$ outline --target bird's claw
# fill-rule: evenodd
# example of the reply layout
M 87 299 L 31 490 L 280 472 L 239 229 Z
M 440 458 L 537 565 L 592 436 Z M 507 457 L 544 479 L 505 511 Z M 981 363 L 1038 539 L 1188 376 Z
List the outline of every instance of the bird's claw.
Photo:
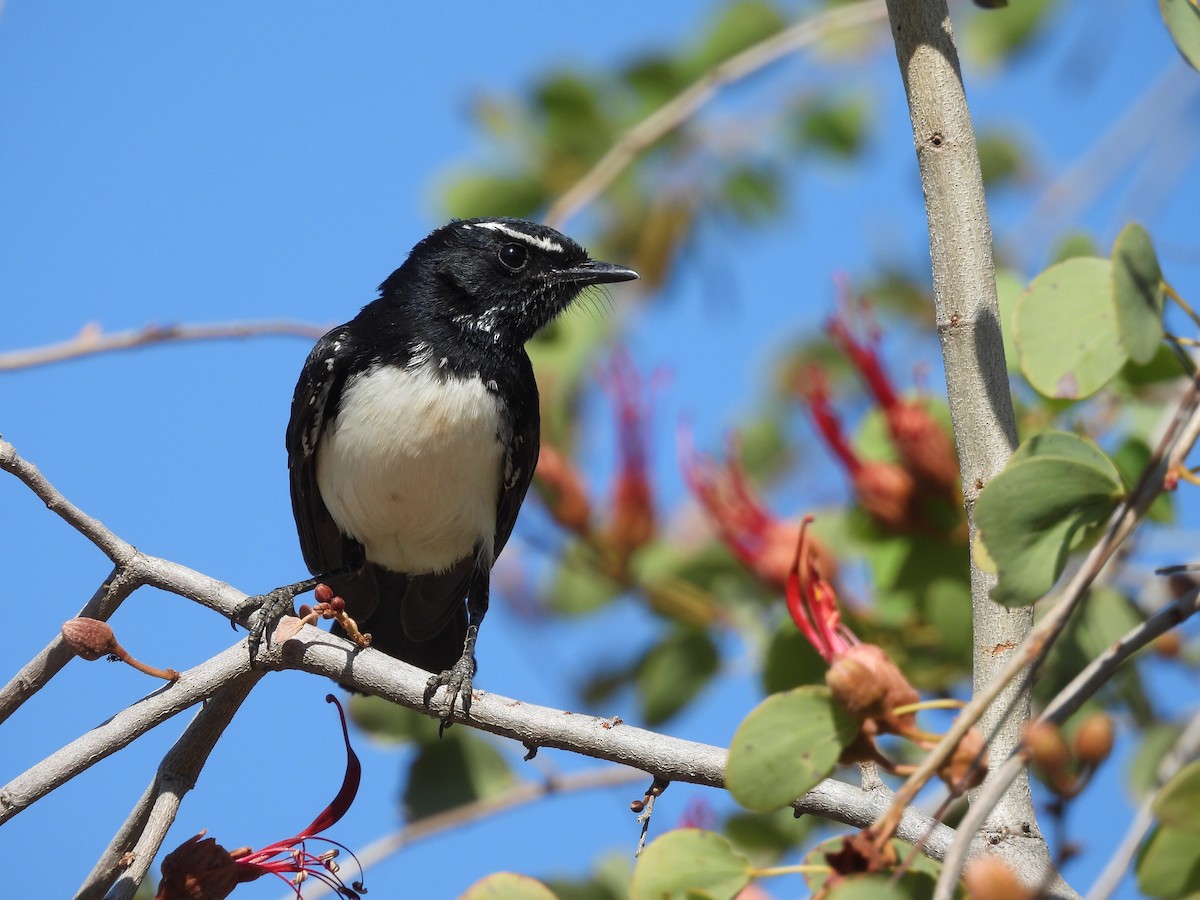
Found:
M 429 678 L 424 693 L 424 705 L 429 707 L 434 696 L 439 687 L 446 687 L 446 705 L 440 717 L 439 736 L 453 723 L 455 706 L 460 700 L 463 717 L 468 716 L 473 697 L 472 681 L 476 666 L 473 655 L 464 655 L 451 668 Z
M 240 606 L 234 615 L 236 620 L 253 613 L 255 618 L 249 628 L 248 647 L 251 665 L 256 659 L 264 638 L 270 647 L 270 630 L 282 616 L 294 613 L 294 603 L 296 592 L 288 588 L 277 588 L 265 594 L 251 597 Z

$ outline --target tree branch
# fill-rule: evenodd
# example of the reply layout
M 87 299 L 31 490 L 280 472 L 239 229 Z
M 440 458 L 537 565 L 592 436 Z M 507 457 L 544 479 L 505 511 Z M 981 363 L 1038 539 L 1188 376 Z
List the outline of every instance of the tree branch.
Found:
M 215 692 L 199 711 L 163 759 L 154 778 L 87 878 L 76 896 L 76 900 L 131 900 L 143 880 L 176 816 L 184 795 L 193 788 L 213 748 L 252 689 L 265 673 L 256 670 L 234 680 Z
M 1147 793 L 1121 842 L 1087 894 L 1087 900 L 1106 900 L 1116 889 L 1121 881 L 1145 835 L 1155 821 L 1152 807 L 1157 791 Z M 1162 759 L 1156 773 L 1156 782 L 1159 789 L 1200 752 L 1200 714 L 1194 714 L 1171 749 Z
M 0 789 L 0 824 L 4 823 L 39 799 L 98 762 L 124 747 L 155 726 L 181 711 L 212 696 L 218 689 L 250 671 L 247 644 L 243 640 L 209 660 L 181 674 L 179 680 L 156 690 L 30 768 Z
M 1090 663 L 1060 692 L 1041 714 L 1038 720 L 1061 725 L 1107 682 L 1122 663 L 1151 641 L 1200 611 L 1200 587 L 1182 596 L 1137 625 Z M 992 778 L 974 799 L 968 812 L 959 824 L 959 835 L 945 861 L 944 870 L 953 874 L 946 876 L 948 884 L 953 885 L 965 865 L 970 849 L 970 841 L 962 836 L 972 834 L 984 824 L 985 818 L 1008 786 L 1027 766 L 1029 760 L 1024 748 L 1019 746 L 1001 765 L 996 767 Z
M 950 409 L 963 482 L 965 504 L 972 541 L 976 531 L 974 508 L 983 487 L 1002 470 L 1016 444 L 1016 429 L 1004 355 L 992 253 L 992 240 L 978 154 L 945 0 L 888 0 L 888 9 L 909 107 L 928 219 L 937 327 L 943 353 Z M 1032 627 L 1032 608 L 1007 609 L 989 599 L 996 577 L 981 570 L 971 559 L 971 581 L 974 633 L 974 687 L 977 696 L 990 685 L 999 685 L 980 719 L 993 755 L 1005 756 L 1020 742 L 1021 728 L 1029 716 L 1029 690 L 1011 675 L 996 681 Z M 997 808 L 994 824 L 1009 836 L 1028 838 L 1041 847 L 1046 867 L 1050 859 L 1038 830 L 1027 779 L 1022 779 Z M 1040 881 L 1042 871 L 1025 872 L 1026 880 Z M 911 794 L 901 791 L 904 804 L 911 801 Z
M 240 339 L 262 336 L 292 336 L 318 339 L 329 329 L 325 326 L 295 321 L 280 320 L 274 321 L 184 325 L 148 325 L 140 329 L 104 334 L 96 323 L 86 326 L 73 338 L 46 346 L 0 353 L 0 371 L 11 371 L 30 368 L 103 353 L 126 350 L 158 344 L 207 340 Z
M 117 566 L 126 565 L 137 552 L 132 545 L 118 537 L 100 522 L 89 516 L 69 501 L 49 482 L 35 466 L 19 456 L 12 444 L 0 438 L 0 469 L 16 476 L 44 502 L 48 509 L 56 514 L 96 546 Z
M 355 859 L 365 873 L 371 866 L 383 861 L 415 842 L 481 820 L 553 795 L 606 788 L 645 780 L 645 774 L 635 769 L 624 767 L 603 766 L 581 772 L 549 776 L 540 781 L 527 781 L 517 784 L 498 795 L 469 802 L 414 821 L 375 841 L 355 854 Z M 306 900 L 312 900 L 332 893 L 332 887 L 318 882 L 306 889 Z
M 777 60 L 805 48 L 831 33 L 882 21 L 887 13 L 881 0 L 861 0 L 852 4 L 832 7 L 795 24 L 737 54 L 715 67 L 644 119 L 623 133 L 608 151 L 574 185 L 561 195 L 545 214 L 545 223 L 559 228 L 611 185 L 634 161 L 637 156 L 679 127 L 695 114 L 725 86 L 754 74 Z
M 33 660 L 23 667 L 0 691 L 0 724 L 40 689 L 75 656 L 59 633 Z M 141 583 L 134 578 L 129 577 L 128 571 L 119 567 L 114 569 L 77 615 L 106 621 L 120 605 Z

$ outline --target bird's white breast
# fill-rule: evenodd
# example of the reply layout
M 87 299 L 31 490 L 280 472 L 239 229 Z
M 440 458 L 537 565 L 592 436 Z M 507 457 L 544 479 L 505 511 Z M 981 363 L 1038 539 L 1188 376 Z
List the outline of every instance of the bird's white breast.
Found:
M 461 378 L 445 374 L 426 356 L 408 367 L 379 366 L 346 383 L 337 415 L 319 442 L 316 476 L 323 501 L 341 529 L 364 545 L 367 559 L 394 571 L 414 574 L 444 571 L 482 545 L 488 558 L 492 551 L 505 449 L 500 438 L 502 419 L 500 402 L 477 377 Z

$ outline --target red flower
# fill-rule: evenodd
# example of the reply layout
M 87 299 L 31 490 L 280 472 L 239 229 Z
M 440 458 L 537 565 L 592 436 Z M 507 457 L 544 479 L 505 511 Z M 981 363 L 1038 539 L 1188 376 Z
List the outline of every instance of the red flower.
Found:
M 721 465 L 711 457 L 697 452 L 686 428 L 681 428 L 678 435 L 681 468 L 689 489 L 702 505 L 723 541 L 740 561 L 772 588 L 783 588 L 791 571 L 798 530 L 796 522 L 779 520 L 767 510 L 751 486 L 738 460 L 737 440 L 731 437 L 726 458 Z M 820 549 L 830 570 L 833 566 L 832 557 Z
M 590 505 L 583 477 L 572 461 L 551 444 L 543 441 L 541 447 L 535 475 L 542 499 L 550 514 L 560 525 L 575 533 L 586 534 L 590 528 Z
M 612 498 L 613 513 L 609 531 L 609 543 L 616 550 L 618 567 L 621 571 L 633 552 L 653 538 L 656 527 L 653 493 L 648 471 L 647 428 L 650 417 L 649 397 L 641 375 L 634 365 L 628 350 L 620 348 L 613 353 L 603 379 L 616 407 L 619 463 Z
M 872 333 L 866 343 L 856 340 L 852 335 L 844 313 L 850 304 L 848 280 L 839 277 L 838 285 L 843 313 L 827 322 L 827 331 L 851 361 L 870 391 L 885 416 L 891 439 L 904 466 L 914 478 L 952 497 L 956 497 L 959 490 L 959 471 L 956 454 L 948 434 L 932 417 L 923 403 L 901 400 L 880 362 L 877 351 L 878 333 Z
M 257 851 L 245 847 L 229 852 L 202 832 L 187 841 L 165 858 L 161 866 L 162 878 L 155 900 L 223 900 L 238 884 L 255 880 L 265 874 L 274 874 L 289 884 L 298 899 L 302 897 L 299 886 L 309 875 L 316 878 L 347 900 L 357 900 L 365 891 L 360 882 L 347 886 L 338 875 L 338 867 L 334 860 L 345 847 L 319 834 L 337 823 L 344 815 L 355 798 L 361 779 L 361 765 L 350 744 L 344 712 L 334 697 L 329 694 L 325 699 L 337 707 L 346 748 L 347 762 L 343 783 L 335 798 L 308 826 L 295 836 L 271 844 Z M 311 840 L 331 845 L 334 849 L 318 854 L 308 851 L 307 844 Z
M 853 715 L 864 720 L 873 719 L 880 730 L 903 734 L 915 732 L 915 718 L 911 713 L 896 717 L 892 710 L 917 702 L 920 696 L 882 649 L 875 645 L 862 643 L 841 619 L 837 595 L 832 585 L 821 573 L 808 533 L 810 516 L 804 519 L 786 589 L 786 600 L 789 614 L 803 635 L 829 665 L 826 681 L 836 699 Z
M 900 532 L 922 526 L 923 517 L 919 508 L 916 482 L 904 467 L 895 463 L 878 461 L 864 461 L 853 450 L 832 407 L 828 380 L 823 370 L 813 365 L 809 371 L 805 386 L 805 392 L 815 424 L 826 444 L 850 476 L 858 501 L 866 512 L 883 526 Z

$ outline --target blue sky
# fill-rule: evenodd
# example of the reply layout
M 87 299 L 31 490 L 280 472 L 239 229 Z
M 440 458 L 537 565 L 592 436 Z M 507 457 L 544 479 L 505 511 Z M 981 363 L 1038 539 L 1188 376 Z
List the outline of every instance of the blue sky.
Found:
M 92 321 L 109 331 L 168 323 L 294 318 L 333 325 L 353 315 L 412 245 L 440 220 L 435 188 L 455 166 L 488 158 L 467 111 L 479 92 L 516 93 L 556 63 L 600 68 L 685 37 L 714 6 L 712 2 L 575 4 L 404 4 L 15 2 L 0 17 L 0 350 L 60 341 Z M 282 438 L 292 387 L 308 347 L 301 339 L 271 339 L 151 349 L 0 376 L 0 430 L 72 500 L 148 553 L 169 557 L 255 593 L 304 573 L 290 516 Z M 630 343 L 639 364 L 672 370 L 656 423 L 660 483 L 668 505 L 683 495 L 674 467 L 673 423 L 686 410 L 704 443 L 716 441 L 767 378 L 773 349 L 831 308 L 831 271 L 866 272 L 874 259 L 924 264 L 925 224 L 903 97 L 892 52 L 883 44 L 868 64 L 823 72 L 803 63 L 782 68 L 735 94 L 735 102 L 768 104 L 781 87 L 803 79 L 874 87 L 874 136 L 862 165 L 812 164 L 796 179 L 781 227 L 751 232 L 705 227 L 662 303 L 634 321 Z M 1017 127 L 1033 147 L 1038 178 L 1065 172 L 1177 57 L 1151 7 L 1123 0 L 1072 5 L 1049 35 L 1011 69 L 967 73 L 977 123 Z M 335 792 L 338 776 L 310 768 L 340 758 L 340 739 L 319 679 L 286 673 L 264 679 L 222 742 L 166 841 L 170 848 L 204 827 L 227 845 L 262 844 L 302 827 Z M 378 895 L 453 896 L 490 871 L 507 868 L 535 875 L 580 871 L 602 850 L 631 851 L 636 834 L 627 789 L 544 804 L 422 845 L 369 874 Z M 77 886 L 142 789 L 183 722 L 162 727 L 20 815 L 0 833 L 12 896 L 66 896 Z M 11 673 L 41 648 L 109 572 L 107 562 L 11 479 L 0 479 L 0 531 L 13 624 L 0 650 L 0 670 Z M 616 633 L 648 646 L 653 625 L 631 604 L 579 623 L 533 628 L 497 603 L 481 636 L 479 687 L 546 705 L 572 705 L 572 656 Z M 1128 172 L 1080 214 L 1105 248 L 1128 215 L 1142 216 L 1164 250 L 1164 267 L 1186 295 L 1197 297 L 1195 104 L 1158 132 L 1156 164 L 1188 163 L 1157 206 L 1139 205 L 1150 191 Z M 127 668 L 79 662 L 5 724 L 3 782 L 152 688 Z M 149 661 L 184 669 L 223 649 L 235 638 L 219 617 L 177 598 L 142 590 L 112 621 L 124 646 Z M 399 759 L 358 736 L 365 787 L 336 837 L 357 847 L 396 826 Z M 759 696 L 743 652 L 734 647 L 734 664 L 669 732 L 722 745 Z M 1079 830 L 1093 852 L 1067 873 L 1083 888 L 1123 824 L 1117 817 Z M 612 443 L 598 396 L 585 454 L 591 469 L 606 474 Z M 998 241 L 1030 226 L 1028 206 L 1000 194 L 992 207 Z M 679 785 L 654 830 L 673 822 L 696 791 Z M 1023 262 L 1032 275 L 1050 236 L 1034 234 Z M 540 762 L 571 771 L 591 764 L 545 751 Z M 280 896 L 265 880 L 237 896 Z M 801 890 L 782 880 L 766 886 L 783 898 Z M 634 718 L 628 697 L 606 712 Z M 522 528 L 546 527 L 530 512 Z M 736 108 L 719 103 L 714 122 Z M 1079 809 L 1074 822 L 1101 821 Z

